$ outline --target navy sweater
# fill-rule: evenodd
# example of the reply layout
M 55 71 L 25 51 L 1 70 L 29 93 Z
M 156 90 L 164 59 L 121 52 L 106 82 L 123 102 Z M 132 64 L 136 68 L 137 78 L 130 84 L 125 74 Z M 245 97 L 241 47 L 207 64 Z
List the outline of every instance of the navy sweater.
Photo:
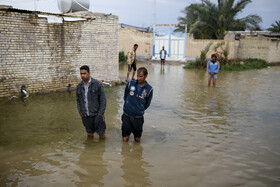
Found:
M 123 106 L 124 113 L 131 117 L 139 116 L 143 116 L 145 111 L 150 105 L 153 95 L 153 91 L 152 86 L 150 86 L 146 81 L 146 83 L 141 89 L 138 93 L 137 89 L 138 81 L 136 80 L 131 80 L 131 81 L 127 83 L 125 90 L 124 97 L 124 108 Z

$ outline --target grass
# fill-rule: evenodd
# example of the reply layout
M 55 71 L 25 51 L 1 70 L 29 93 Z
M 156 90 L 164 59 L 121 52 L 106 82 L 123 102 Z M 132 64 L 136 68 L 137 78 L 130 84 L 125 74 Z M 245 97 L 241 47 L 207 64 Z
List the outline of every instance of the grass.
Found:
M 243 62 L 237 61 L 230 62 L 225 64 L 226 65 L 221 65 L 220 70 L 229 71 L 239 71 L 253 69 L 259 69 L 268 67 L 268 63 L 264 60 L 260 59 L 245 59 Z M 193 61 L 195 62 L 191 62 L 185 66 L 183 67 L 186 69 L 206 69 L 202 66 L 199 66 L 197 62 Z

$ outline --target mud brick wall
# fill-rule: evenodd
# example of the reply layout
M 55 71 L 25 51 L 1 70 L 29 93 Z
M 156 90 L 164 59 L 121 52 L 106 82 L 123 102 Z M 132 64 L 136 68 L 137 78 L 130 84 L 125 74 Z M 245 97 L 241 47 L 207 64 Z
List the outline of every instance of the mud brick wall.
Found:
M 0 9 L 0 97 L 15 95 L 19 95 L 21 86 L 25 85 L 30 93 L 55 91 L 66 89 L 70 83 L 72 90 L 81 81 L 79 71 L 80 65 L 88 65 L 91 70 L 91 75 L 98 80 L 115 81 L 119 79 L 118 64 L 118 16 L 110 16 L 107 17 L 102 14 L 96 14 L 92 13 L 84 20 L 59 23 L 48 23 L 47 18 L 42 17 L 38 17 L 38 12 L 25 11 L 14 9 Z
M 212 53 L 214 53 L 214 45 L 215 47 L 218 43 L 225 42 L 225 45 L 223 46 L 224 50 L 227 44 L 229 45 L 229 54 L 228 58 L 230 59 L 234 58 L 235 42 L 234 40 L 224 40 L 198 39 L 194 39 L 189 37 L 189 34 L 188 34 L 186 42 L 186 56 L 188 57 L 192 57 L 199 58 L 202 50 L 206 49 L 205 48 L 209 43 L 213 43 L 210 48 L 209 52 L 207 54 L 207 58 L 210 58 Z
M 279 63 L 280 61 L 280 39 L 278 38 L 270 38 L 262 36 L 241 36 L 240 41 L 238 52 L 238 57 L 241 58 L 259 58 L 265 60 L 269 63 Z
M 153 33 L 148 33 L 138 32 L 136 28 L 119 28 L 119 50 L 124 52 L 126 56 L 128 52 L 132 50 L 134 44 L 138 44 L 139 46 L 136 52 L 138 57 L 140 56 L 147 57 L 151 57 L 153 54 Z

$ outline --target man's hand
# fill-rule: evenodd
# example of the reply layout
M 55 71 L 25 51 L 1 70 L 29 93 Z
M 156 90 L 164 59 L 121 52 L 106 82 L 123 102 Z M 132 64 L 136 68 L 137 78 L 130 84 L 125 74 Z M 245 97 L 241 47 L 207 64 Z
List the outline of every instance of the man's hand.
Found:
M 105 121 L 104 117 L 105 116 L 100 113 L 97 114 L 100 116 L 101 116 L 102 120 Z
M 86 116 L 83 114 L 81 114 L 81 118 L 84 118 Z
M 104 121 L 104 116 L 101 114 L 99 114 L 95 116 L 95 123 L 98 124 Z
M 211 75 L 213 76 L 214 74 L 212 71 Z

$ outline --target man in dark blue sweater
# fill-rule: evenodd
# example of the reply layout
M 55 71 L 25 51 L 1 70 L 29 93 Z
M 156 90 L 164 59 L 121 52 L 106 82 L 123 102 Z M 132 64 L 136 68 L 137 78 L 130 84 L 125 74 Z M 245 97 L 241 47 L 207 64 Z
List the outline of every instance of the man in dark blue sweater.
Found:
M 130 134 L 133 133 L 134 135 L 134 140 L 139 143 L 142 135 L 143 128 L 144 118 L 143 116 L 145 111 L 150 105 L 153 95 L 153 90 L 151 86 L 147 83 L 146 79 L 148 75 L 148 70 L 144 67 L 142 67 L 137 70 L 137 80 L 131 80 L 131 81 L 127 83 L 125 90 L 124 97 L 124 105 L 123 110 L 124 112 L 122 116 L 122 131 L 123 141 L 127 142 L 129 139 Z

